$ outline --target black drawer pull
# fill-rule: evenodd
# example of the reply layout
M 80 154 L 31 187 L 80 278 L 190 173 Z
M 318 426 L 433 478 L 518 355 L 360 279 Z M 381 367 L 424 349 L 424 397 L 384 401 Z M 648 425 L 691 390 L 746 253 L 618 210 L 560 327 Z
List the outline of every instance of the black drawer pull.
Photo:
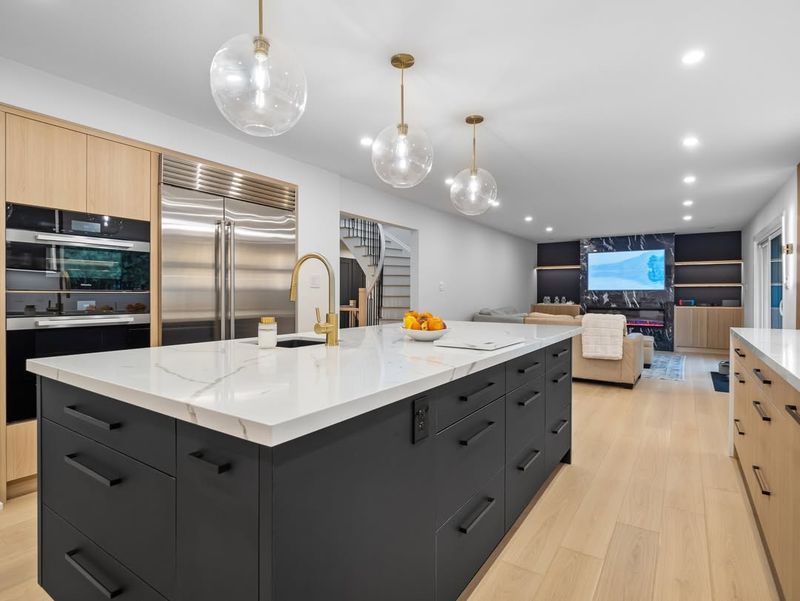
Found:
M 118 422 L 107 422 L 77 410 L 75 406 L 65 406 L 63 410 L 66 415 L 75 418 L 102 429 L 107 430 L 112 430 L 120 428 L 121 424 Z
M 534 450 L 522 463 L 517 466 L 517 469 L 524 472 L 536 461 L 541 454 L 541 450 Z
M 568 420 L 564 419 L 560 420 L 559 424 L 555 429 L 551 430 L 551 433 L 556 435 L 560 434 L 569 422 Z
M 742 352 L 740 348 L 734 348 L 734 350 L 735 354 L 741 358 L 746 358 L 746 355 Z
M 541 392 L 536 392 L 534 395 L 527 399 L 523 401 L 518 401 L 518 405 L 522 407 L 526 407 L 534 401 L 541 396 Z
M 188 454 L 192 458 L 197 462 L 208 469 L 213 473 L 217 474 L 221 474 L 228 471 L 231 467 L 231 463 L 216 463 L 206 458 L 203 451 L 196 451 Z
M 468 402 L 472 401 L 476 397 L 481 395 L 496 384 L 493 382 L 489 382 L 486 386 L 475 392 L 468 395 L 460 396 L 459 399 L 464 402 Z
M 752 371 L 755 376 L 764 384 L 767 385 L 771 385 L 772 381 L 766 378 L 765 378 L 763 374 L 760 369 L 754 368 L 753 367 Z
M 785 405 L 785 409 L 794 420 L 800 425 L 800 413 L 798 413 L 798 407 L 795 405 Z
M 556 384 L 561 383 L 569 374 L 569 372 L 565 372 L 560 376 L 558 377 L 553 379 L 552 382 Z
M 760 401 L 753 401 L 752 403 L 756 411 L 759 415 L 763 421 L 770 422 L 771 418 L 764 410 L 762 405 Z
M 65 463 L 76 469 L 100 483 L 108 487 L 112 487 L 121 483 L 122 479 L 119 477 L 114 477 L 108 478 L 76 460 L 77 454 L 69 454 L 64 457 Z
M 118 586 L 111 589 L 108 588 L 94 576 L 76 560 L 74 556 L 79 553 L 79 549 L 65 553 L 64 559 L 72 567 L 101 593 L 106 599 L 112 599 L 118 596 L 124 590 Z
M 745 432 L 741 430 L 740 425 L 740 420 L 738 419 L 734 419 L 734 424 L 738 435 L 745 435 Z
M 740 373 L 738 372 L 734 372 L 734 376 L 735 376 L 739 384 L 745 384 L 746 382 L 742 377 Z
M 533 370 L 541 364 L 538 362 L 536 362 L 531 365 L 525 368 L 519 368 L 518 371 L 519 374 L 527 374 L 531 371 Z
M 765 483 L 762 479 L 761 470 L 760 466 L 753 465 L 752 468 L 755 476 L 762 495 L 769 496 L 771 495 L 771 491 L 767 488 Z
M 469 534 L 492 508 L 496 504 L 496 499 L 488 497 L 486 505 L 482 508 L 470 519 L 468 524 L 459 526 L 459 531 L 464 534 Z
M 489 421 L 484 427 L 468 438 L 460 440 L 460 445 L 464 446 L 468 446 L 474 443 L 495 426 L 495 422 Z
M 569 352 L 569 349 L 564 349 L 556 353 L 553 353 L 553 357 L 555 358 L 559 358 L 563 356 Z

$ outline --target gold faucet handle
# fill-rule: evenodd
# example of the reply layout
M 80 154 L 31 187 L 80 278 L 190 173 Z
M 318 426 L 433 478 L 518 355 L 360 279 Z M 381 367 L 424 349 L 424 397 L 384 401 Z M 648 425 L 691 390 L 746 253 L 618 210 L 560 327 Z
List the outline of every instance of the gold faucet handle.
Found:
M 316 319 L 317 323 L 322 323 L 321 314 L 320 308 L 318 307 L 315 308 L 316 314 Z

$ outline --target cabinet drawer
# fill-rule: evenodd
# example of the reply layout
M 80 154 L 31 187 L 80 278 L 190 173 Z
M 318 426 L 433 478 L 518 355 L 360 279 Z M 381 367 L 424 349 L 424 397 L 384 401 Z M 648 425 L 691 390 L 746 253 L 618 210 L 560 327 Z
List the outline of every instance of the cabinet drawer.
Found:
M 571 364 L 568 362 L 559 365 L 547 371 L 545 384 L 546 386 L 546 412 L 548 421 L 553 416 L 560 415 L 571 406 L 572 390 Z
M 42 585 L 51 597 L 59 601 L 99 601 L 111 598 L 127 601 L 165 601 L 154 590 L 46 507 L 42 510 L 41 567 L 40 577 Z
M 539 379 L 543 376 L 545 369 L 545 349 L 541 349 L 515 359 L 513 359 L 506 363 L 506 387 L 507 391 L 511 391 L 522 385 Z
M 39 378 L 42 395 L 42 415 L 50 420 L 143 462 L 171 475 L 175 474 L 175 423 L 174 419 L 46 378 Z
M 545 348 L 545 366 L 547 371 L 549 371 L 558 365 L 559 366 L 565 364 L 570 365 L 571 361 L 571 352 L 572 340 L 568 339 L 561 342 L 557 343 Z
M 436 532 L 436 601 L 455 601 L 504 535 L 504 501 L 503 470 L 501 470 L 487 483 L 449 520 Z
M 544 376 L 542 375 L 535 380 L 527 383 L 506 395 L 506 455 L 508 461 L 523 448 L 535 439 L 542 439 L 544 434 L 545 420 L 545 391 Z
M 435 398 L 436 425 L 437 431 L 441 431 L 466 416 L 505 394 L 505 365 L 501 364 L 460 379 L 434 390 L 431 394 L 431 398 Z
M 545 438 L 543 434 L 539 439 L 529 444 L 514 456 L 509 458 L 506 468 L 506 530 L 510 528 L 537 492 L 548 476 L 545 454 Z
M 44 503 L 165 596 L 170 596 L 173 589 L 175 563 L 175 479 L 83 436 L 44 419 L 42 423 L 42 454 L 41 495 Z
M 550 419 L 548 415 L 545 435 L 546 473 L 549 475 L 571 448 L 571 407 L 568 407 L 562 414 Z
M 504 399 L 499 399 L 472 415 L 458 422 L 436 436 L 435 451 L 436 525 L 443 523 L 461 506 L 496 472 L 504 465 L 505 449 L 505 438 Z

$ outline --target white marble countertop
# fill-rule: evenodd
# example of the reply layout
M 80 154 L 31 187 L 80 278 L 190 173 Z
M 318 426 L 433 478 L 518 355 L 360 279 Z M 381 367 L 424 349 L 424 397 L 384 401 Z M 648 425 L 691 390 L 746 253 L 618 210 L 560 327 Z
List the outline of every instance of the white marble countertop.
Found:
M 314 346 L 260 350 L 253 339 L 246 339 L 27 360 L 27 369 L 36 374 L 263 445 L 275 446 L 349 419 L 448 382 L 574 336 L 581 330 L 573 326 L 456 322 L 449 322 L 450 336 L 481 339 L 501 336 L 522 338 L 526 341 L 493 352 L 439 347 L 405 338 L 398 324 L 341 330 L 339 347 Z
M 793 387 L 800 390 L 800 330 L 788 329 L 734 328 L 731 332 L 752 349 L 756 356 L 777 372 Z

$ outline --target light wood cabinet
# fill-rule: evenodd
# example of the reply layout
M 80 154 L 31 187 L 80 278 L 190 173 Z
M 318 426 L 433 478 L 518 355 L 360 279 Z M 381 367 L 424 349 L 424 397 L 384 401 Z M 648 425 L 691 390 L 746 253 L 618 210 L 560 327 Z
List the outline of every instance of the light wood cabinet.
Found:
M 151 169 L 150 152 L 136 147 L 89 135 L 88 144 L 87 199 L 86 210 L 90 213 L 143 220 L 150 220 Z
M 740 327 L 743 323 L 743 309 L 739 307 L 692 307 L 676 306 L 674 313 L 674 333 L 675 347 L 682 349 L 728 351 L 731 327 Z
M 37 456 L 36 452 L 37 426 L 35 419 L 8 425 L 7 430 L 7 479 L 11 481 L 31 476 L 37 473 Z
M 86 211 L 87 135 L 82 133 L 11 114 L 6 114 L 6 201 L 16 203 L 78 211 Z

